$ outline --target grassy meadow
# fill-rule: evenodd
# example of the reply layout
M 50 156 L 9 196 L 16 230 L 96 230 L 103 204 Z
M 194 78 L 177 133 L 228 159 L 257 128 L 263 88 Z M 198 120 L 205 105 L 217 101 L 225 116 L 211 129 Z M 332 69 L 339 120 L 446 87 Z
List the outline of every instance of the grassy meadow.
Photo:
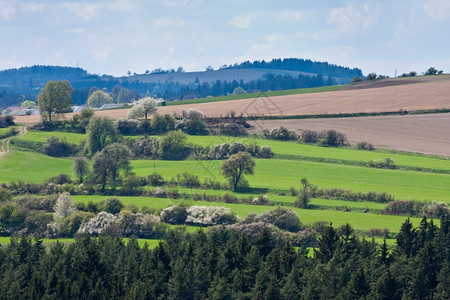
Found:
M 237 141 L 247 144 L 255 142 L 261 146 L 266 145 L 270 146 L 275 154 L 274 159 L 256 159 L 255 175 L 246 176 L 251 188 L 245 193 L 238 193 L 222 190 L 192 189 L 177 187 L 179 193 L 193 194 L 222 195 L 228 193 L 240 198 L 256 197 L 260 194 L 267 194 L 269 200 L 276 205 L 286 206 L 297 212 L 302 223 L 309 224 L 320 221 L 331 222 L 338 227 L 348 222 L 358 231 L 366 231 L 372 228 L 388 229 L 392 233 L 397 233 L 406 217 L 377 214 L 387 205 L 373 202 L 355 202 L 340 200 L 312 199 L 309 209 L 293 208 L 295 197 L 290 195 L 291 186 L 299 190 L 301 178 L 307 178 L 309 182 L 321 188 L 337 188 L 355 191 L 367 192 L 372 191 L 392 194 L 396 200 L 443 201 L 450 205 L 450 173 L 433 173 L 432 170 L 450 170 L 450 159 L 407 153 L 387 153 L 383 151 L 363 151 L 350 148 L 329 148 L 290 142 L 282 142 L 253 137 L 239 138 L 219 136 L 188 136 L 188 142 L 203 146 L 211 146 L 226 142 L 231 143 Z M 13 150 L 0 160 L 0 183 L 19 181 L 41 183 L 50 177 L 63 173 L 72 174 L 72 158 L 54 158 L 38 153 Z M 176 161 L 139 159 L 131 161 L 132 172 L 139 176 L 147 176 L 155 172 L 161 174 L 167 181 L 179 174 L 186 172 L 197 175 L 202 182 L 208 178 L 223 183 L 227 182 L 220 171 L 223 161 L 198 161 L 194 160 Z M 140 209 L 145 206 L 159 211 L 181 201 L 189 205 L 223 206 L 228 207 L 241 218 L 245 218 L 249 213 L 260 213 L 274 209 L 274 206 L 265 206 L 149 197 L 127 197 L 119 196 L 125 206 L 133 205 Z M 45 143 L 48 137 L 53 136 L 78 144 L 85 139 L 85 135 L 61 132 L 46 132 L 29 130 L 27 134 L 18 138 Z M 392 158 L 397 166 L 425 168 L 427 172 L 404 170 L 379 169 L 353 165 L 347 162 L 366 162 L 379 159 L 383 160 L 388 157 Z M 100 202 L 111 196 L 93 195 L 89 196 L 73 195 L 76 203 Z M 187 226 L 187 232 L 194 232 L 199 227 Z M 421 221 L 417 218 L 410 218 L 416 227 Z M 148 243 L 153 247 L 158 242 L 151 239 Z

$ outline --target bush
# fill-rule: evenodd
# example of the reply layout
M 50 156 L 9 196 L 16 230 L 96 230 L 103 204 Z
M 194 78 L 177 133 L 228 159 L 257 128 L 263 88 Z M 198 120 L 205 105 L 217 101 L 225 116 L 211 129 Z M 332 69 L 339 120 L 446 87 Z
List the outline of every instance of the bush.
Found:
M 181 205 L 173 205 L 161 211 L 160 216 L 162 221 L 166 222 L 166 223 L 178 225 L 179 224 L 183 224 L 186 222 L 187 214 L 187 208 Z
M 158 154 L 159 148 L 159 141 L 158 139 L 146 136 L 144 136 L 137 139 L 124 139 L 124 143 L 128 146 L 136 158 L 151 158 L 155 159 L 158 158 L 159 152 Z
M 166 190 L 160 187 L 157 187 L 154 191 L 154 193 L 155 197 L 162 198 L 166 198 L 167 196 Z
M 11 126 L 15 126 L 14 117 L 10 115 L 5 115 L 7 116 L 0 116 L 0 128 L 5 128 Z
M 179 131 L 171 131 L 161 138 L 159 142 L 159 156 L 164 159 L 171 160 L 180 160 L 184 159 L 188 156 L 190 151 L 189 147 L 187 147 L 186 142 L 187 138 L 185 134 Z
M 320 137 L 323 139 L 321 142 L 322 145 L 335 147 L 344 146 L 345 146 L 347 141 L 347 137 L 342 133 L 338 132 L 335 130 L 329 130 L 321 133 Z
M 272 158 L 274 154 L 272 151 L 271 147 L 265 145 L 263 146 L 262 146 L 259 152 L 259 153 L 258 157 L 261 158 L 265 159 Z
M 142 134 L 141 130 L 140 129 L 140 121 L 133 119 L 126 119 L 122 118 L 115 121 L 114 124 L 119 133 L 123 135 L 137 135 Z
M 394 162 L 391 158 L 387 158 L 383 161 L 380 159 L 376 161 L 371 160 L 370 162 L 369 160 L 369 166 L 372 167 L 377 168 L 381 168 L 396 169 L 397 168 Z
M 268 211 L 261 214 L 256 217 L 254 221 L 260 221 L 272 224 L 283 230 L 287 230 L 292 232 L 296 232 L 300 230 L 301 224 L 297 213 L 293 211 L 280 206 L 274 210 Z
M 270 132 L 268 130 L 264 130 L 264 136 L 269 139 L 278 140 L 289 141 L 298 140 L 298 135 L 294 132 L 296 131 L 290 131 L 282 126 L 281 127 L 272 129 Z
M 187 211 L 187 217 L 185 222 L 189 224 L 205 226 L 223 224 L 232 224 L 237 222 L 237 217 L 235 214 L 231 213 L 229 208 L 224 207 L 210 206 L 191 206 Z
M 177 174 L 176 178 L 178 185 L 180 185 L 189 188 L 199 188 L 201 185 L 201 183 L 197 175 L 190 174 L 186 172 L 182 173 L 184 174 Z
M 48 236 L 53 238 L 62 237 L 73 237 L 79 230 L 82 224 L 89 222 L 91 219 L 95 218 L 95 214 L 90 212 L 78 211 L 68 217 L 64 219 L 60 222 L 60 226 L 58 226 L 56 231 L 48 231 Z
M 74 155 L 77 151 L 77 145 L 68 143 L 66 139 L 60 139 L 54 136 L 52 136 L 48 138 L 46 143 L 42 145 L 42 152 L 47 155 L 55 157 L 65 157 Z
M 365 142 L 361 142 L 356 145 L 356 149 L 360 150 L 364 150 L 371 151 L 375 149 L 372 144 Z
M 87 222 L 82 224 L 79 229 L 77 233 L 81 234 L 86 233 L 97 235 L 101 234 L 116 223 L 119 219 L 116 215 L 105 212 L 101 212 L 97 214 L 97 216 L 91 219 Z
M 152 186 L 159 186 L 164 184 L 164 180 L 162 176 L 159 173 L 155 172 L 151 174 L 147 177 L 148 183 Z
M 64 174 L 62 173 L 56 176 L 52 177 L 51 177 L 46 180 L 46 183 L 54 183 L 60 185 L 68 183 L 72 183 L 70 176 L 68 174 Z
M 0 202 L 4 202 L 9 201 L 11 200 L 13 196 L 10 190 L 0 187 Z
M 303 143 L 317 143 L 319 135 L 317 132 L 310 130 L 303 130 L 301 134 L 301 138 Z
M 112 197 L 107 199 L 106 199 L 103 205 L 105 211 L 112 214 L 116 214 L 120 213 L 120 212 L 124 206 L 123 204 L 118 197 Z
M 159 114 L 154 114 L 151 120 L 151 126 L 153 131 L 157 134 L 164 134 L 175 129 L 175 119 L 173 116 L 166 114 L 163 115 Z
M 235 123 L 223 123 L 219 125 L 219 134 L 224 135 L 238 137 L 242 136 L 246 136 L 248 133 L 246 128 L 244 125 L 240 124 L 233 122 Z

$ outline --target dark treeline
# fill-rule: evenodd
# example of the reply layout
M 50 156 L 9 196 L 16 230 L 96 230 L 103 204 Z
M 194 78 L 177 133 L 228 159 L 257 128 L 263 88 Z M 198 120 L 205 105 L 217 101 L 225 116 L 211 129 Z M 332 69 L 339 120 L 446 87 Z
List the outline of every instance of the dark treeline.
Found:
M 257 92 L 262 92 L 291 89 L 302 88 L 317 87 L 337 84 L 333 77 L 329 76 L 325 79 L 322 75 L 313 76 L 303 75 L 294 76 L 288 75 L 276 75 L 269 73 L 265 75 L 263 80 L 255 80 L 248 82 L 239 81 L 234 80 L 230 82 L 217 80 L 215 83 L 204 82 L 195 86 L 187 86 L 176 89 L 168 89 L 164 94 L 160 94 L 157 96 L 168 100 L 202 98 L 210 96 L 216 97 L 231 94 L 233 94 L 234 90 L 239 87 L 250 93 Z
M 141 248 L 133 237 L 126 243 L 119 238 L 109 237 L 94 238 L 84 235 L 77 238 L 76 242 L 65 247 L 60 243 L 51 244 L 46 250 L 40 240 L 33 242 L 26 238 L 19 239 L 13 238 L 10 244 L 0 248 L 0 298 L 5 299 L 188 299 L 450 299 L 450 274 L 449 219 L 444 217 L 439 228 L 424 218 L 419 227 L 415 229 L 407 219 L 397 236 L 397 245 L 392 251 L 388 250 L 386 244 L 378 245 L 372 241 L 359 240 L 349 225 L 336 229 L 331 226 L 326 227 L 320 237 L 313 258 L 308 257 L 306 248 L 295 249 L 285 240 L 271 236 L 270 231 L 263 228 L 255 237 L 249 238 L 234 231 L 219 227 L 206 232 L 200 231 L 188 236 L 172 230 L 155 249 L 151 250 L 146 246 Z
M 143 82 L 138 79 L 132 80 L 105 75 L 90 74 L 82 68 L 54 66 L 34 66 L 0 71 L 0 108 L 18 104 L 25 100 L 35 100 L 40 91 L 49 80 L 69 80 L 74 89 L 73 100 L 75 105 L 80 105 L 85 103 L 89 95 L 89 90 L 93 87 L 110 90 L 119 85 L 142 96 L 148 94 L 155 96 L 161 96 L 168 100 L 173 100 L 199 98 L 210 96 L 220 96 L 233 93 L 235 87 L 240 87 L 249 92 L 301 88 L 336 84 L 335 77 L 348 82 L 355 76 L 362 76 L 361 70 L 338 66 L 324 62 L 314 62 L 309 60 L 289 58 L 291 59 L 275 59 L 269 62 L 261 61 L 247 62 L 222 67 L 226 69 L 232 68 L 247 69 L 261 68 L 277 70 L 296 71 L 319 74 L 315 76 L 302 75 L 298 76 L 288 75 L 275 75 L 269 72 L 261 79 L 248 82 L 227 81 L 203 82 L 198 81 L 187 84 L 180 84 L 176 79 L 163 82 Z
M 356 76 L 362 77 L 363 75 L 361 70 L 357 68 L 351 68 L 339 66 L 334 64 L 330 64 L 327 62 L 322 62 L 312 61 L 308 59 L 288 58 L 283 59 L 276 59 L 266 62 L 265 60 L 259 61 L 252 61 L 254 62 L 246 61 L 241 63 L 222 67 L 225 69 L 245 69 L 258 68 L 271 69 L 284 70 L 297 71 L 320 74 L 325 76 L 342 77 L 351 79 Z

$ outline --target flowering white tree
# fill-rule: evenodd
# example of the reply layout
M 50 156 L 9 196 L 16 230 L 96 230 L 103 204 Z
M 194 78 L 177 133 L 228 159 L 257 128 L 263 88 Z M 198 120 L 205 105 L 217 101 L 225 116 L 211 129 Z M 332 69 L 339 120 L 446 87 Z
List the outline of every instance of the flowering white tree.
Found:
M 57 200 L 55 205 L 53 209 L 54 209 L 55 213 L 55 219 L 62 219 L 66 217 L 71 215 L 72 213 L 76 211 L 76 208 L 73 200 L 69 193 L 65 192 L 66 193 L 61 194 Z
M 156 99 L 155 99 L 151 97 L 146 97 L 141 99 L 128 111 L 127 116 L 130 119 L 134 119 L 144 117 L 147 119 L 149 115 L 153 114 L 157 112 L 157 104 Z

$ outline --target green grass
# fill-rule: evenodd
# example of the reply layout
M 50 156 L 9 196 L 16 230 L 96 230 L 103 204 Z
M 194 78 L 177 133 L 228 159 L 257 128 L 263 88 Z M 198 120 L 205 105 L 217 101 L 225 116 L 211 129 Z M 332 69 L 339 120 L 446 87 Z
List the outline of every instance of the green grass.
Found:
M 38 183 L 42 183 L 48 178 L 63 173 L 71 175 L 72 161 L 71 159 L 56 158 L 37 153 L 16 151 L 12 151 L 5 155 L 0 161 L 0 182 L 3 183 L 14 181 L 20 181 Z
M 201 98 L 189 100 L 173 101 L 167 101 L 167 106 L 181 105 L 201 103 L 217 102 L 224 101 L 245 99 L 254 98 L 263 98 L 280 96 L 289 95 L 301 94 L 314 93 L 335 91 L 343 87 L 343 85 L 336 85 L 332 86 L 329 86 L 313 88 L 291 89 L 287 90 L 264 92 L 266 93 L 252 93 L 241 95 L 232 95 L 216 97 Z
M 119 198 L 125 206 L 134 205 L 140 209 L 144 206 L 151 208 L 160 209 L 166 208 L 171 205 L 177 204 L 182 200 L 170 199 L 166 198 L 144 197 L 137 197 L 119 196 Z M 75 203 L 86 203 L 90 202 L 97 203 L 111 197 L 112 196 L 88 195 L 90 196 L 76 195 L 71 196 L 73 197 Z
M 433 200 L 450 202 L 450 175 L 407 171 L 368 168 L 331 164 L 269 159 L 270 160 L 256 159 L 255 174 L 246 177 L 252 188 L 260 188 L 264 193 L 267 188 L 269 192 L 276 193 L 280 190 L 288 191 L 292 186 L 298 188 L 300 179 L 307 178 L 309 182 L 316 185 L 320 188 L 338 188 L 366 192 L 373 191 L 393 194 L 397 200 Z M 158 172 L 167 180 L 180 173 L 187 172 L 198 175 L 201 181 L 205 178 L 212 178 L 224 183 L 225 179 L 220 173 L 220 168 L 223 161 L 164 161 L 134 160 L 131 164 L 135 173 L 140 176 L 146 176 L 154 172 Z
M 228 143 L 239 142 L 246 144 L 254 142 L 261 146 L 266 145 L 270 146 L 275 154 L 297 155 L 301 156 L 349 161 L 366 162 L 379 159 L 383 160 L 388 157 L 393 159 L 394 163 L 399 166 L 421 167 L 422 168 L 435 169 L 450 170 L 450 159 L 441 159 L 432 157 L 418 156 L 411 154 L 406 154 L 386 153 L 371 151 L 366 151 L 344 148 L 323 147 L 319 146 L 303 144 L 295 142 L 283 142 L 251 137 L 242 138 L 219 136 L 188 136 L 188 142 L 204 146 L 212 146 L 226 142 Z
M 0 135 L 2 135 L 8 132 L 13 128 L 15 127 L 7 127 L 5 128 L 0 128 Z
M 85 140 L 86 136 L 83 134 L 72 133 L 56 131 L 44 131 L 28 130 L 26 134 L 20 137 L 17 137 L 20 139 L 33 141 L 37 142 L 41 142 L 45 143 L 49 137 L 54 136 L 60 139 L 66 139 L 69 143 L 78 144 L 83 141 Z

